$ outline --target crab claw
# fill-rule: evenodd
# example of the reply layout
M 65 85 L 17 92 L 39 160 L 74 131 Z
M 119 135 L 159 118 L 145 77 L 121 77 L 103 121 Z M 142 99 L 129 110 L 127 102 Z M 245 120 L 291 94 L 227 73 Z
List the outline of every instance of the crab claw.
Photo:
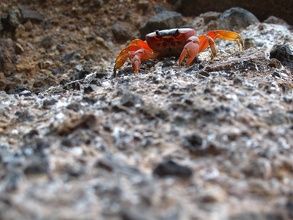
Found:
M 116 70 L 120 68 L 126 61 L 129 58 L 131 62 L 133 69 L 136 74 L 138 74 L 140 65 L 142 60 L 146 60 L 154 58 L 158 56 L 158 53 L 154 52 L 148 45 L 146 42 L 138 39 L 136 39 L 131 42 L 126 48 L 122 50 L 116 59 L 113 71 L 113 76 L 116 77 Z
M 187 59 L 186 64 L 186 66 L 189 66 L 191 62 L 195 59 L 199 51 L 199 39 L 195 36 L 190 36 L 192 37 L 188 38 L 187 43 L 184 47 L 181 53 L 178 61 L 180 66 L 186 56 Z

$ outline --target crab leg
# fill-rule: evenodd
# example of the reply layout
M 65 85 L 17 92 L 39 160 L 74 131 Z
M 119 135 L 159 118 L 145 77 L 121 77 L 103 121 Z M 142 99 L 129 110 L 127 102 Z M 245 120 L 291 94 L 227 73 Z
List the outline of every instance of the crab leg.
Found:
M 224 30 L 216 30 L 208 32 L 206 35 L 202 35 L 198 37 L 200 42 L 200 47 L 199 51 L 201 52 L 205 50 L 208 46 L 210 46 L 213 54 L 212 56 L 214 56 L 216 52 L 214 40 L 218 38 L 221 39 L 226 40 L 235 41 L 239 47 L 240 50 L 244 50 L 244 42 L 242 38 L 238 33 L 230 31 Z
M 154 52 L 148 45 L 145 41 L 143 41 L 138 39 L 133 41 L 126 47 L 126 48 L 122 50 L 116 59 L 114 68 L 113 72 L 113 76 L 116 77 L 116 70 L 118 69 L 126 62 L 127 58 L 129 58 L 131 62 L 134 71 L 137 75 L 142 60 L 146 60 L 158 57 L 158 53 Z

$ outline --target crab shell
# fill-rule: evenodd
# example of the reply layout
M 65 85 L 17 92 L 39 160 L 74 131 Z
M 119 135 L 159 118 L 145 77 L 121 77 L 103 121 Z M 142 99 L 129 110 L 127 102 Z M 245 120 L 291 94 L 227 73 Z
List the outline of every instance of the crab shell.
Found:
M 187 42 L 188 39 L 196 34 L 195 30 L 190 28 L 181 28 L 179 29 L 170 29 L 157 31 L 150 33 L 146 35 L 146 41 L 149 47 L 153 50 L 159 53 L 158 57 L 175 56 L 179 56 Z

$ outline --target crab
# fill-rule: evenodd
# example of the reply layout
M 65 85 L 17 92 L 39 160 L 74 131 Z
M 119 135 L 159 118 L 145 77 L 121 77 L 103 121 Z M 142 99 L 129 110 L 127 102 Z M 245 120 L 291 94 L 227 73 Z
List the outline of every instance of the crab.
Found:
M 244 51 L 244 43 L 242 37 L 236 32 L 225 30 L 213 30 L 204 35 L 196 37 L 196 30 L 189 28 L 175 28 L 177 29 L 158 30 L 146 35 L 146 41 L 138 39 L 133 40 L 129 45 L 120 52 L 116 59 L 113 74 L 116 78 L 116 70 L 122 67 L 128 58 L 131 62 L 134 73 L 138 74 L 141 61 L 157 58 L 175 56 L 179 57 L 178 61 L 180 66 L 186 57 L 186 66 L 188 67 L 197 56 L 199 52 L 204 51 L 209 46 L 211 50 L 211 58 L 213 59 L 216 55 L 216 48 L 214 40 L 218 38 L 220 39 L 234 41 L 236 42 L 240 50 Z

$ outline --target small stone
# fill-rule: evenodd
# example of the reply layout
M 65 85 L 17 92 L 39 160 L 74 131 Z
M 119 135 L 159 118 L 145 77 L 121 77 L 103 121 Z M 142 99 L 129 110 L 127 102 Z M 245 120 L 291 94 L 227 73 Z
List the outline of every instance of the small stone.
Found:
M 285 44 L 283 45 L 278 45 L 274 46 L 271 52 L 270 53 L 270 59 L 275 58 L 281 62 L 283 64 L 281 65 L 287 66 L 291 68 L 293 68 L 293 52 L 289 45 Z
M 101 159 L 99 159 L 95 164 L 94 166 L 97 168 L 100 168 L 105 170 L 109 172 L 112 172 L 114 169 L 113 165 L 109 162 L 105 160 Z
M 209 12 L 207 12 L 199 15 L 201 16 L 199 17 L 203 18 L 204 25 L 208 25 L 208 23 L 214 20 L 218 20 L 218 19 L 221 14 L 222 13 L 211 11 Z
M 215 188 L 210 188 L 200 193 L 199 198 L 201 202 L 208 203 L 224 202 L 226 200 L 227 196 L 225 192 L 222 188 L 218 187 L 213 187 Z
M 289 123 L 289 117 L 285 116 L 287 115 L 281 112 L 279 112 L 275 111 L 270 114 L 264 117 L 265 122 L 269 125 L 272 126 L 277 125 L 281 125 Z
M 43 38 L 41 42 L 41 47 L 45 48 L 46 49 L 50 49 L 53 45 L 53 41 L 52 37 L 48 36 L 44 38 Z
M 79 129 L 94 129 L 97 123 L 97 119 L 95 115 L 89 114 L 90 115 L 86 115 L 73 117 L 65 121 L 60 125 L 56 128 L 56 132 L 60 135 L 67 135 Z
M 48 109 L 52 106 L 56 104 L 58 101 L 55 99 L 47 99 L 43 101 L 43 108 Z
M 268 17 L 265 21 L 264 19 L 263 23 L 273 24 L 276 24 L 287 25 L 287 22 L 282 19 L 279 18 L 274 16 L 272 16 Z
M 247 27 L 252 24 L 259 23 L 259 20 L 250 12 L 242 8 L 236 7 L 234 7 L 230 9 L 223 12 L 220 17 L 219 16 L 218 23 L 219 29 L 223 29 L 233 31 L 238 31 Z
M 121 98 L 120 103 L 122 106 L 129 107 L 140 106 L 144 104 L 144 103 L 140 96 L 139 96 L 135 94 L 127 93 L 129 94 L 126 94 Z
M 282 65 L 280 61 L 275 58 L 271 58 L 268 65 L 270 67 L 280 69 L 282 68 Z
M 15 46 L 15 50 L 16 54 L 22 54 L 24 51 L 23 47 L 18 43 L 16 43 Z
M 8 15 L 8 21 L 10 26 L 14 28 L 16 28 L 19 23 L 18 16 L 17 12 L 14 10 L 9 10 Z
M 23 171 L 26 175 L 34 174 L 34 175 L 38 174 L 42 174 L 47 173 L 49 169 L 49 165 L 47 159 L 43 158 L 30 158 L 31 159 L 27 160 L 28 162 L 28 163 L 25 167 Z
M 199 70 L 199 75 L 203 76 L 204 77 L 209 77 L 210 76 L 209 72 L 205 71 L 206 70 L 201 70 L 200 72 Z
M 19 122 L 32 121 L 33 121 L 35 117 L 33 116 L 29 110 L 26 110 L 22 111 L 17 111 L 15 114 L 16 117 L 17 115 L 17 119 Z
M 241 86 L 243 83 L 241 79 L 237 77 L 237 79 L 236 77 L 233 81 L 233 85 L 237 85 Z
M 193 135 L 186 136 L 184 139 L 184 146 L 188 148 L 191 152 L 194 152 L 201 148 L 202 146 L 203 138 L 196 134 L 191 134 Z
M 256 44 L 256 43 L 255 39 L 251 38 L 247 38 L 245 39 L 244 40 L 244 47 L 245 49 L 254 48 Z
M 124 43 L 133 37 L 134 37 L 133 34 L 134 33 L 131 26 L 128 23 L 124 22 L 117 22 L 112 26 L 111 30 L 113 34 L 113 37 L 117 43 Z
M 173 176 L 181 178 L 188 178 L 192 176 L 192 171 L 189 167 L 180 165 L 175 162 L 171 160 L 167 160 L 169 161 L 166 161 L 159 163 L 153 171 L 153 174 L 157 176 L 162 177 Z
M 72 60 L 73 60 L 75 56 L 77 53 L 74 51 L 73 51 L 69 53 L 64 56 L 62 60 L 63 63 L 68 63 Z

